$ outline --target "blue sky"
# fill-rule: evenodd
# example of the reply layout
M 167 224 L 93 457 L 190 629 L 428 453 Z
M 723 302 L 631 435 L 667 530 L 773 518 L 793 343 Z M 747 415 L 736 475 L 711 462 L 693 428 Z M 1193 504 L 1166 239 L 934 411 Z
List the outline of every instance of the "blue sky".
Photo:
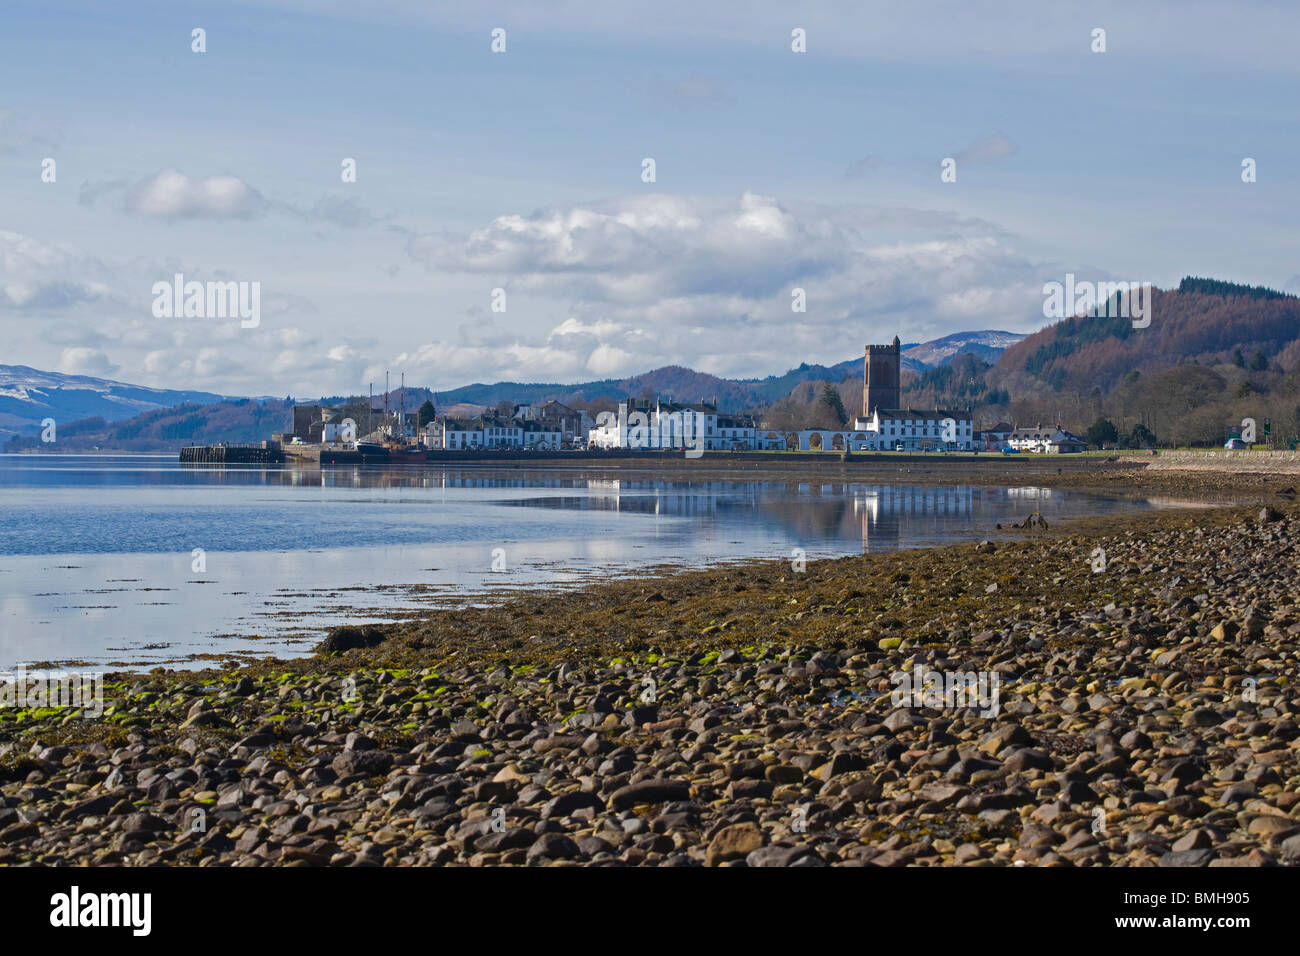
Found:
M 0 44 L 0 362 L 241 395 L 361 392 L 387 368 L 439 389 L 498 379 L 577 381 L 681 364 L 728 377 L 777 373 L 802 361 L 842 361 L 869 341 L 920 340 L 974 328 L 1032 331 L 1042 325 L 1042 284 L 1065 276 L 1172 284 L 1187 273 L 1300 289 L 1295 221 L 1300 144 L 1295 105 L 1300 8 L 1283 3 L 705 3 L 660 0 L 654 4 L 376 2 L 81 3 L 7 0 Z M 154 318 L 151 286 L 178 271 L 188 279 L 260 282 L 263 314 L 257 329 L 224 319 Z M 340 182 L 342 158 L 357 159 L 357 183 Z M 939 181 L 943 158 L 957 159 L 957 182 Z M 1258 182 L 1241 182 L 1242 158 L 1257 160 Z M 192 28 L 206 30 L 207 53 L 191 52 Z M 491 53 L 491 30 L 506 29 L 506 53 Z M 792 53 L 790 31 L 807 31 L 807 53 Z M 642 158 L 655 158 L 657 182 L 641 182 Z M 1106 53 L 1091 52 L 1093 27 L 1106 29 Z M 41 182 L 42 159 L 56 159 L 57 181 Z M 806 291 L 807 312 L 790 310 L 794 287 Z M 492 289 L 506 289 L 506 311 L 492 312 Z

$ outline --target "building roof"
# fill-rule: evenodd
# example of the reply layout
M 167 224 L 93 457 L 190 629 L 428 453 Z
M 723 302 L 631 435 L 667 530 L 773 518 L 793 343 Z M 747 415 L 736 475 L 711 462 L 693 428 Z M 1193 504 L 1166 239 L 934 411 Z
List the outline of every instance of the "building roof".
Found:
M 481 420 L 468 420 L 445 417 L 441 420 L 445 428 L 456 431 L 474 431 L 481 430 Z
M 970 412 L 936 409 L 895 409 L 877 407 L 874 411 L 879 413 L 881 419 L 941 420 L 945 418 L 951 418 L 957 421 L 970 421 Z
M 549 428 L 542 423 L 530 420 L 506 420 L 490 416 L 483 416 L 470 420 L 443 417 L 442 421 L 446 428 L 455 431 L 475 432 L 490 428 L 511 428 L 521 430 L 525 432 L 558 432 L 557 428 Z
M 670 413 L 681 410 L 689 410 L 707 413 L 716 414 L 717 410 L 717 404 L 716 399 L 708 401 L 702 399 L 698 402 L 692 403 L 677 402 L 665 397 L 660 396 L 652 399 L 641 399 L 629 398 L 624 400 L 630 411 L 649 411 L 657 408 L 661 411 Z
M 1067 431 L 1059 425 L 1040 426 L 1027 426 L 1015 428 L 1011 433 L 1011 437 L 1016 439 L 1037 438 L 1045 438 L 1059 441 L 1063 440 L 1086 443 L 1084 439 Z

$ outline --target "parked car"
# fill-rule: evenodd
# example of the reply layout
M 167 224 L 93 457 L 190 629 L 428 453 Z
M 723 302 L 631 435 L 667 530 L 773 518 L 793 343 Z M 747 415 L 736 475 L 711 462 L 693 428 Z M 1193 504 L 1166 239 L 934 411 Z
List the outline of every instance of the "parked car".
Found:
M 1013 447 L 1008 445 L 1004 445 L 1001 450 L 1002 455 L 1016 454 L 1019 453 L 1019 450 Z
M 1248 448 L 1247 444 L 1242 440 L 1238 438 L 1232 438 L 1227 441 L 1223 447 L 1228 450 L 1244 450 Z

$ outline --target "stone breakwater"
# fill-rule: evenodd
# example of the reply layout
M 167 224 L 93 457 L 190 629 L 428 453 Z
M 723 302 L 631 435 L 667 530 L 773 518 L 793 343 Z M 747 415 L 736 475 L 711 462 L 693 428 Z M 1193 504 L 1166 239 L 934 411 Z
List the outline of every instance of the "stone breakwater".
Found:
M 340 628 L 314 658 L 196 674 L 107 675 L 104 716 L 96 720 L 45 711 L 0 712 L 0 864 L 395 865 L 1048 865 L 1253 866 L 1300 863 L 1300 701 L 1295 686 L 1300 617 L 1300 511 L 1287 504 L 1082 523 L 1037 539 L 1008 538 L 924 551 L 810 562 L 802 573 L 775 561 L 617 581 L 567 594 L 531 592 L 498 607 L 457 609 L 389 628 Z M 996 674 L 997 707 L 951 706 L 941 697 L 894 703 L 900 674 Z
M 1300 452 L 1285 451 L 1281 452 L 1210 450 L 1206 451 L 1165 452 L 1153 459 L 1146 466 L 1148 471 L 1196 471 L 1283 476 L 1300 476 Z

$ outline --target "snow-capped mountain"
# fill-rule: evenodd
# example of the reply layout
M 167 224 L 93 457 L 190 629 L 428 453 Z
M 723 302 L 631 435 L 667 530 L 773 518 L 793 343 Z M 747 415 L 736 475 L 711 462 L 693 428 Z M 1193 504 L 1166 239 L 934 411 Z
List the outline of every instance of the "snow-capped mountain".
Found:
M 204 404 L 221 401 L 224 396 L 206 392 L 151 388 L 91 377 L 43 371 L 24 366 L 0 366 L 0 439 L 15 433 L 30 433 L 39 429 L 42 419 L 53 418 L 58 425 L 93 417 L 114 421 L 132 417 L 142 412 L 193 402 Z
M 912 359 L 926 366 L 933 367 L 944 363 L 959 353 L 972 354 L 986 362 L 995 363 L 1004 350 L 1027 337 L 1023 334 L 992 330 L 970 332 L 960 332 L 903 349 L 902 358 Z

